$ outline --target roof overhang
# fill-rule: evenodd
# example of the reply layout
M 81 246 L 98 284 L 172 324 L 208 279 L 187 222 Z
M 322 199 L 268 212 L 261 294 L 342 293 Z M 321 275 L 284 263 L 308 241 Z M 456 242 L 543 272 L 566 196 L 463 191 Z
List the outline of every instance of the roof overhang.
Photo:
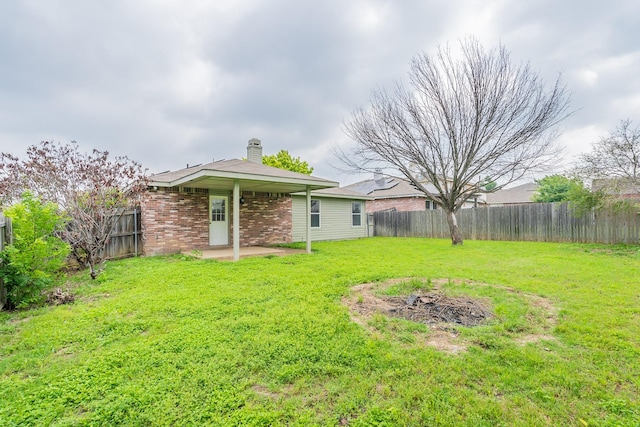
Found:
M 423 193 L 419 194 L 407 194 L 385 195 L 380 195 L 371 197 L 371 199 L 376 200 L 394 199 L 405 198 L 429 198 Z
M 241 191 L 269 192 L 274 193 L 291 193 L 304 191 L 308 188 L 314 190 L 337 187 L 340 186 L 338 182 L 331 181 L 310 177 L 307 179 L 303 178 L 279 177 L 257 174 L 210 170 L 198 170 L 192 174 L 170 181 L 166 181 L 154 180 L 152 176 L 148 185 L 152 187 L 186 187 L 207 189 L 215 191 L 232 191 L 235 180 L 239 180 Z
M 316 192 L 312 191 L 311 196 L 315 198 L 332 198 L 354 200 L 363 200 L 365 201 L 374 200 L 374 198 L 366 195 L 354 194 L 336 194 L 332 193 Z M 297 196 L 302 197 L 306 196 L 306 193 L 301 192 L 292 194 L 293 196 Z

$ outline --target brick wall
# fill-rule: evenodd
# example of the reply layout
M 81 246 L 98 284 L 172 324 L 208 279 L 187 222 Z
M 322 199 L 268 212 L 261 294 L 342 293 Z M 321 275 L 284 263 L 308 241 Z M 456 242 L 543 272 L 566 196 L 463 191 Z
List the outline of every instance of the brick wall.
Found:
M 185 250 L 201 250 L 209 247 L 209 232 L 208 193 L 192 193 L 173 191 L 161 188 L 157 191 L 151 191 L 146 193 L 142 203 L 142 224 L 144 244 L 144 252 L 149 255 L 175 253 Z
M 267 245 L 281 243 L 287 243 L 292 241 L 292 199 L 290 195 L 263 193 L 243 192 L 244 204 L 240 206 L 240 246 L 246 246 Z
M 156 191 L 147 192 L 142 202 L 142 224 L 145 255 L 175 253 L 184 251 L 209 249 L 209 214 L 208 210 L 209 196 L 207 192 L 198 192 L 176 191 L 162 188 Z M 240 246 L 265 245 L 292 242 L 292 200 L 290 195 L 263 193 L 243 192 L 244 204 L 240 206 Z M 233 231 L 232 197 L 229 193 L 229 244 L 233 245 Z
M 383 210 L 388 210 L 394 208 L 398 211 L 421 211 L 425 210 L 426 204 L 426 198 L 408 197 L 403 198 L 371 200 L 366 202 L 366 209 L 367 213 L 370 213 Z

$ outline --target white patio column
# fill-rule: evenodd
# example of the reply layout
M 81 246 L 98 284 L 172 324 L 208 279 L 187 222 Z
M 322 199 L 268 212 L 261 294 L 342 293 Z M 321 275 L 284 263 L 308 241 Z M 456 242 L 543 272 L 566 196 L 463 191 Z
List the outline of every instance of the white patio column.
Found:
M 240 189 L 239 180 L 235 178 L 234 182 L 233 193 L 233 244 L 234 262 L 240 259 L 239 225 L 240 219 Z
M 309 255 L 311 252 L 311 212 L 311 193 L 310 186 L 307 185 L 306 188 L 306 251 Z

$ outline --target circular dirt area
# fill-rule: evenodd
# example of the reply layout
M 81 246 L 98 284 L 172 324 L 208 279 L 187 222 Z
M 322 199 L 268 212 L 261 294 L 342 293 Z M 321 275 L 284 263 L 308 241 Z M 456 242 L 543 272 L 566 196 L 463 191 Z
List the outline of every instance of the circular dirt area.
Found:
M 488 303 L 474 298 L 465 296 L 451 297 L 439 292 L 437 288 L 427 292 L 415 292 L 407 296 L 381 296 L 373 294 L 375 289 L 401 282 L 402 278 L 379 284 L 369 283 L 356 286 L 352 288 L 355 296 L 345 300 L 351 311 L 361 315 L 367 315 L 377 312 L 381 312 L 391 317 L 395 317 L 433 325 L 437 324 L 448 323 L 465 326 L 476 326 L 484 323 L 494 317 Z
M 549 300 L 539 296 L 525 293 L 503 286 L 446 279 L 438 279 L 428 280 L 429 286 L 417 288 L 402 286 L 415 280 L 411 278 L 403 278 L 390 280 L 380 283 L 367 283 L 354 286 L 350 295 L 343 298 L 343 302 L 349 309 L 352 320 L 378 336 L 382 331 L 379 323 L 374 317 L 381 314 L 390 318 L 400 318 L 427 325 L 429 329 L 427 333 L 415 332 L 415 342 L 424 344 L 445 352 L 458 353 L 466 351 L 468 342 L 460 336 L 457 326 L 471 327 L 504 321 L 493 313 L 490 298 L 484 297 L 475 298 L 467 295 L 450 296 L 440 290 L 448 287 L 452 284 L 463 283 L 479 287 L 490 287 L 505 294 L 520 298 L 529 308 L 525 314 L 527 325 L 521 332 L 513 331 L 512 338 L 518 345 L 524 345 L 542 340 L 555 340 L 550 334 L 557 320 L 557 310 Z M 387 294 L 390 287 L 396 287 L 392 296 Z

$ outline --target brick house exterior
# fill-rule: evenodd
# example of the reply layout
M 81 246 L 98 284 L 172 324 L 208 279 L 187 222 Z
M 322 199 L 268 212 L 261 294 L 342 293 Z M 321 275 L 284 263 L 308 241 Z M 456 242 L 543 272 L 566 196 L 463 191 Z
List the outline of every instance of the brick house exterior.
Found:
M 390 210 L 394 209 L 398 211 L 421 211 L 426 209 L 426 197 L 411 197 L 393 198 L 370 200 L 366 202 L 366 212 L 371 213 L 379 211 Z
M 240 206 L 240 216 L 242 220 L 240 224 L 240 246 L 258 246 L 292 242 L 292 198 L 290 194 L 280 194 L 244 192 L 243 197 L 245 203 Z
M 189 248 L 196 250 L 209 249 L 209 191 L 205 189 L 179 188 L 165 188 L 149 191 L 142 202 L 142 224 L 145 254 L 150 255 L 176 253 Z M 239 225 L 240 246 L 245 247 L 292 242 L 292 200 L 289 194 L 251 192 L 242 192 L 241 196 L 244 203 L 240 204 L 240 215 L 242 219 Z M 229 230 L 233 227 L 233 212 L 230 206 L 229 219 Z M 229 244 L 233 245 L 233 237 L 230 233 Z M 233 200 L 231 193 L 228 197 Z
M 141 203 L 142 215 L 142 226 L 144 245 L 144 253 L 150 255 L 180 252 L 184 248 L 189 247 L 200 250 L 208 247 L 209 235 L 208 191 L 195 193 L 188 191 L 168 188 L 162 189 L 147 192 Z
M 362 181 L 349 185 L 343 188 L 371 197 L 366 203 L 366 212 L 371 213 L 379 211 L 391 210 L 402 211 L 420 211 L 437 209 L 437 204 L 431 200 L 419 189 L 406 179 L 393 176 L 384 176 L 380 170 L 376 170 L 372 179 Z M 484 197 L 480 196 L 474 200 L 467 201 L 462 207 L 467 208 L 475 207 L 478 203 L 485 204 Z M 431 195 L 438 195 L 437 190 L 433 184 L 428 182 L 422 182 L 422 184 Z
M 233 247 L 235 260 L 239 258 L 239 247 L 292 242 L 293 230 L 292 221 L 293 203 L 291 194 L 304 191 L 309 199 L 312 191 L 338 187 L 337 182 L 262 165 L 262 147 L 259 140 L 251 139 L 247 148 L 247 160 L 234 159 L 217 161 L 153 175 L 149 178 L 149 188 L 141 202 L 144 251 L 147 255 L 174 253 L 192 250 L 204 250 L 213 247 Z M 310 243 L 311 239 L 307 239 L 307 252 L 311 251 Z
M 421 211 L 434 206 L 423 193 L 406 180 L 401 178 L 391 176 L 387 177 L 383 176 L 380 171 L 376 171 L 373 178 L 355 183 L 345 187 L 345 188 L 368 196 L 372 199 L 366 202 L 366 212 L 370 213 L 387 210 L 408 211 Z

